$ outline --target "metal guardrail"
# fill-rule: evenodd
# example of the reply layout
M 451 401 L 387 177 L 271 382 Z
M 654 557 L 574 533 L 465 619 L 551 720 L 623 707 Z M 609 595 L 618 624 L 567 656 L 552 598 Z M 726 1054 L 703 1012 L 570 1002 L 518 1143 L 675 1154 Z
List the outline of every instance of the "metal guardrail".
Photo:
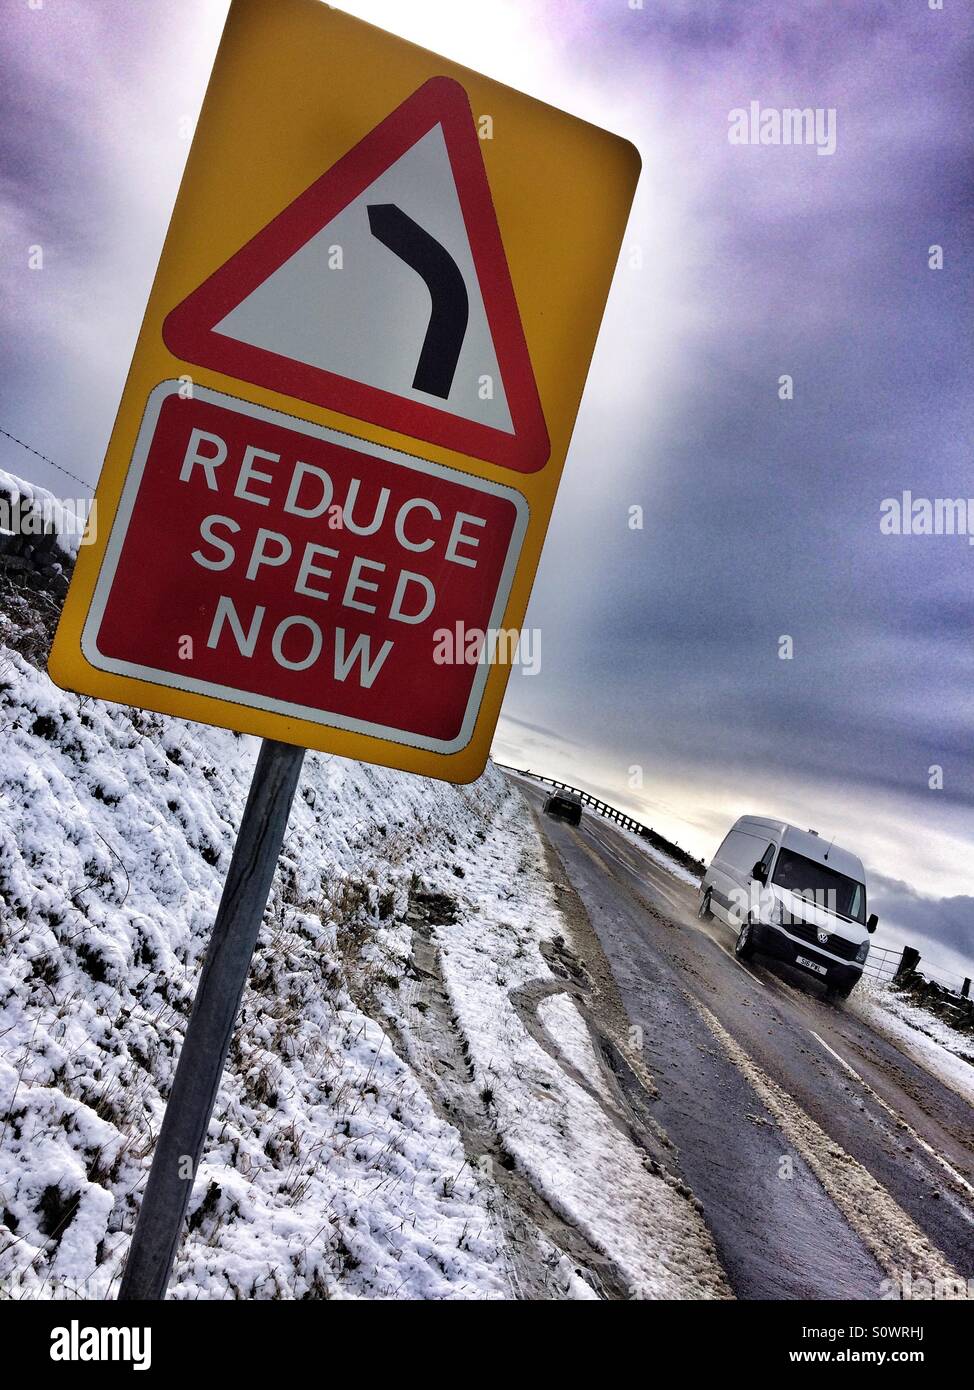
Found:
M 658 833 L 651 827 L 643 824 L 627 813 L 595 796 L 584 789 L 533 771 L 495 762 L 497 767 L 557 788 L 577 793 L 584 804 L 606 819 L 645 838 L 656 848 L 665 853 L 689 870 L 703 874 L 705 867 L 704 863 Z

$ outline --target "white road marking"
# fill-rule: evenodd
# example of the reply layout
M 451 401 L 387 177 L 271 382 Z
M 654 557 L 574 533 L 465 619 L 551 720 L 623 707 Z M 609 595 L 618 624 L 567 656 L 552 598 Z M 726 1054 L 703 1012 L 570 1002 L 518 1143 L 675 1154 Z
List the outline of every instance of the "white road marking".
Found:
M 717 948 L 721 951 L 739 968 L 763 988 L 766 987 L 765 982 L 758 977 L 741 962 L 734 953 L 720 943 L 721 942 L 713 941 Z
M 838 1062 L 891 1117 L 898 1127 L 906 1131 L 917 1145 L 927 1153 L 948 1173 L 955 1184 L 974 1198 L 974 1187 L 941 1155 L 926 1141 L 869 1085 L 859 1073 L 813 1030 L 809 1029 L 811 1036 Z M 965 1211 L 968 1220 L 974 1220 L 974 1214 Z
M 833 1058 L 839 1062 L 842 1067 L 858 1081 L 862 1081 L 862 1079 L 847 1062 L 824 1041 L 817 1033 L 810 1029 L 811 1036 L 815 1038 L 819 1043 Z
M 968 1298 L 967 1283 L 866 1167 L 842 1149 L 775 1081 L 765 1074 L 705 1006 L 687 991 L 686 996 L 736 1068 L 740 1071 L 791 1144 L 795 1147 L 854 1231 L 858 1234 L 883 1270 L 893 1279 L 899 1279 L 903 1270 L 915 1271 L 918 1276 L 938 1281 L 946 1290 L 957 1291 L 956 1297 Z
M 773 974 L 763 978 L 758 976 L 746 966 L 737 958 L 736 954 L 714 938 L 703 928 L 698 928 L 700 932 L 750 977 L 753 981 L 766 990 L 772 990 L 786 995 L 794 992 Z

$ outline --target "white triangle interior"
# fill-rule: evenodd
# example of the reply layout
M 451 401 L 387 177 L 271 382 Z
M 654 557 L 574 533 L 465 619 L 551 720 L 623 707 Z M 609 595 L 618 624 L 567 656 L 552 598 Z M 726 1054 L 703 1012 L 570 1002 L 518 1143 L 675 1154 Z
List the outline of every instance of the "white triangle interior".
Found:
M 216 333 L 509 433 L 513 427 L 442 129 L 438 123 L 215 326 Z M 431 297 L 423 279 L 371 233 L 367 207 L 379 203 L 394 203 L 447 249 L 463 275 L 469 302 L 468 324 L 448 400 L 414 389 L 412 383 L 430 319 Z

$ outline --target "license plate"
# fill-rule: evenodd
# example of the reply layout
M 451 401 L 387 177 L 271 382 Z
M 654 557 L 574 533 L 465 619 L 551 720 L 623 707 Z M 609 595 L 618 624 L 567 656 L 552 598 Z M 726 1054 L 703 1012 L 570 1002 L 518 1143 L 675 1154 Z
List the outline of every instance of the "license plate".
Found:
M 827 967 L 811 960 L 800 955 L 796 955 L 796 963 L 801 966 L 823 976 L 827 974 Z

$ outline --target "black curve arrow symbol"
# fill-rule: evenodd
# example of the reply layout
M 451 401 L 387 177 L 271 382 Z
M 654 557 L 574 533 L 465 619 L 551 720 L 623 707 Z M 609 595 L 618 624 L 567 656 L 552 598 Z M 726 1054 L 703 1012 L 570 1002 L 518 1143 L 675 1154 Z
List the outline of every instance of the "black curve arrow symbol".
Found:
M 395 204 L 369 205 L 367 211 L 372 235 L 422 277 L 429 291 L 431 299 L 431 315 L 412 385 L 414 389 L 446 399 L 450 393 L 469 318 L 469 301 L 463 277 L 455 261 L 441 244 Z

